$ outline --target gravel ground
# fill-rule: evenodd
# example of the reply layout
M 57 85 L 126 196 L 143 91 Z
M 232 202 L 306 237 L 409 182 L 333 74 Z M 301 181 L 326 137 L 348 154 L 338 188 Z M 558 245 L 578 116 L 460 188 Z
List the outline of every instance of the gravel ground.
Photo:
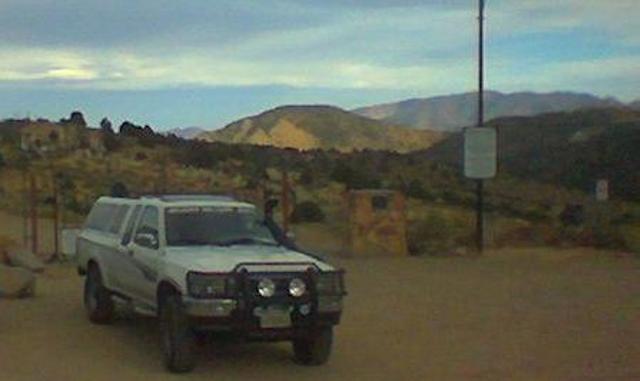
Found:
M 201 348 L 200 364 L 192 374 L 177 376 L 166 373 L 162 367 L 157 328 L 154 319 L 124 316 L 109 326 L 95 326 L 86 321 L 81 301 L 82 281 L 71 265 L 52 265 L 39 277 L 36 298 L 20 300 L 0 300 L 0 380 L 167 380 L 171 379 L 210 380 L 443 380 L 640 380 L 640 261 L 629 258 L 615 258 L 610 254 L 579 250 L 523 249 L 500 251 L 479 259 L 376 258 L 338 260 L 346 268 L 349 293 L 342 325 L 337 328 L 334 352 L 329 364 L 321 367 L 304 368 L 292 363 L 289 344 L 209 343 Z

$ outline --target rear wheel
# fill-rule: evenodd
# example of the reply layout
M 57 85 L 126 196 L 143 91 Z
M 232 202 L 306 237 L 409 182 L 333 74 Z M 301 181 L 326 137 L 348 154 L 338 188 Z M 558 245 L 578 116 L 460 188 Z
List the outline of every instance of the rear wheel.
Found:
M 164 353 L 164 361 L 166 368 L 172 372 L 179 373 L 189 372 L 196 366 L 196 337 L 188 321 L 188 317 L 184 312 L 179 295 L 168 295 L 164 299 L 161 305 L 160 316 L 160 322 Z
M 110 322 L 113 320 L 114 312 L 114 305 L 109 291 L 103 285 L 100 271 L 97 266 L 91 266 L 86 276 L 84 290 L 84 302 L 88 317 L 93 322 L 99 324 L 105 324 Z
M 293 348 L 295 361 L 303 365 L 320 365 L 324 364 L 328 361 L 331 351 L 333 339 L 333 330 L 331 326 L 327 327 L 321 327 L 316 329 L 307 336 L 303 338 L 298 338 L 293 340 Z

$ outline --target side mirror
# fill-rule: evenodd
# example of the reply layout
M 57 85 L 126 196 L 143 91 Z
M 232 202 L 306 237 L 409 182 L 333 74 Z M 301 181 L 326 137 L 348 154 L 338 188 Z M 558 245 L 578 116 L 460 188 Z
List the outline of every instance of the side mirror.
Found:
M 294 242 L 296 238 L 296 236 L 294 232 L 292 231 L 287 231 L 285 235 L 286 239 L 292 242 Z
M 158 248 L 158 240 L 156 235 L 151 233 L 138 233 L 135 237 L 135 243 L 142 246 L 147 247 L 154 248 Z
M 277 206 L 279 202 L 278 199 L 270 199 L 265 202 L 264 207 L 265 214 L 269 214 L 268 213 L 273 211 Z

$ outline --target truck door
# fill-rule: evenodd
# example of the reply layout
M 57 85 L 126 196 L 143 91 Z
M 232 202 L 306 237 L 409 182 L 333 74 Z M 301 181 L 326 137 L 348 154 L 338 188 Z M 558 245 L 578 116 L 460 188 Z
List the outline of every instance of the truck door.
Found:
M 130 282 L 129 288 L 133 291 L 134 297 L 152 306 L 155 300 L 155 290 L 159 272 L 159 261 L 160 257 L 159 242 L 159 215 L 158 208 L 154 206 L 146 206 L 144 208 L 131 243 L 129 245 L 129 250 L 136 275 L 126 281 Z
M 139 275 L 133 261 L 133 252 L 130 246 L 136 225 L 142 210 L 142 206 L 138 205 L 133 208 L 127 220 L 125 228 L 119 240 L 116 252 L 113 257 L 115 257 L 111 265 L 112 270 L 113 286 L 115 290 L 119 291 L 128 296 L 133 296 L 131 281 L 127 281 Z

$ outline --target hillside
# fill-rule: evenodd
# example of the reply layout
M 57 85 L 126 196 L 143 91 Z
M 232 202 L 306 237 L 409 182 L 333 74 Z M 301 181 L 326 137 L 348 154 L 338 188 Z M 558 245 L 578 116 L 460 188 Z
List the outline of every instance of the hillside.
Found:
M 580 189 L 586 192 L 592 192 L 597 178 L 609 178 L 611 185 L 611 191 L 614 196 L 636 200 L 640 199 L 640 173 L 636 170 L 640 165 L 640 154 L 637 149 L 640 144 L 640 112 L 629 109 L 610 108 L 546 114 L 533 117 L 511 117 L 496 119 L 488 124 L 497 127 L 498 135 L 498 153 L 501 172 L 520 177 Z M 463 139 L 461 133 L 457 133 L 437 144 L 427 151 L 417 155 L 458 167 L 462 166 L 462 151 Z
M 272 146 L 284 148 L 296 148 L 301 150 L 320 149 L 334 149 L 344 152 L 366 149 L 372 149 L 402 152 L 427 148 L 442 138 L 442 134 L 429 131 L 419 131 L 366 118 L 332 106 L 282 106 L 251 117 L 245 118 L 232 123 L 220 130 L 202 133 L 197 137 L 204 140 L 231 143 L 241 143 Z
M 408 239 L 414 253 L 445 253 L 473 242 L 474 183 L 462 178 L 460 169 L 461 139 L 457 134 L 438 143 L 431 149 L 402 154 L 387 151 L 367 150 L 345 153 L 332 150 L 294 150 L 262 145 L 214 143 L 183 139 L 154 132 L 150 127 L 124 122 L 114 131 L 98 131 L 69 119 L 58 122 L 22 120 L 0 121 L 0 208 L 15 213 L 25 210 L 25 195 L 29 191 L 23 177 L 25 170 L 34 175 L 38 189 L 39 214 L 53 215 L 52 200 L 55 183 L 63 209 L 64 222 L 75 223 L 82 219 L 98 196 L 112 193 L 115 185 L 135 195 L 165 193 L 200 193 L 231 194 L 257 203 L 261 194 L 279 195 L 283 171 L 287 171 L 293 183 L 295 204 L 314 202 L 326 216 L 324 226 L 331 234 L 349 231 L 345 191 L 356 189 L 395 189 L 407 194 Z M 577 234 L 554 227 L 563 208 L 570 203 L 588 203 L 589 194 L 565 186 L 591 191 L 593 185 L 584 187 L 601 171 L 609 171 L 613 197 L 639 201 L 640 177 L 635 170 L 640 162 L 634 148 L 640 144 L 640 112 L 613 109 L 550 114 L 538 117 L 505 118 L 496 121 L 500 131 L 501 175 L 487 183 L 486 197 L 492 220 L 493 242 L 516 242 L 539 244 L 566 242 L 610 245 L 611 231 L 598 235 L 587 229 Z M 640 211 L 635 203 L 610 203 L 611 218 L 622 222 L 630 229 L 640 228 Z M 627 245 L 625 231 L 619 230 L 614 243 L 617 248 Z M 262 114 L 278 121 L 278 109 Z M 32 141 L 27 148 L 32 154 L 25 153 L 21 143 Z M 318 134 L 318 139 L 338 138 L 328 136 Z M 272 130 L 265 129 L 264 134 L 275 135 Z M 71 135 L 67 145 L 66 130 Z M 291 124 L 301 123 L 293 117 Z M 325 120 L 317 128 L 327 125 Z
M 408 100 L 399 102 L 377 105 L 355 109 L 354 112 L 367 117 L 392 123 L 396 123 L 420 129 L 426 129 L 440 131 L 457 131 L 466 126 L 471 126 L 476 123 L 477 107 L 477 92 Z M 624 105 L 613 98 L 600 98 L 587 94 L 581 94 L 566 92 L 540 93 L 524 92 L 506 94 L 488 90 L 485 94 L 485 116 L 487 120 L 505 116 L 530 116 L 544 113 L 562 111 L 570 111 L 583 108 L 618 106 Z

